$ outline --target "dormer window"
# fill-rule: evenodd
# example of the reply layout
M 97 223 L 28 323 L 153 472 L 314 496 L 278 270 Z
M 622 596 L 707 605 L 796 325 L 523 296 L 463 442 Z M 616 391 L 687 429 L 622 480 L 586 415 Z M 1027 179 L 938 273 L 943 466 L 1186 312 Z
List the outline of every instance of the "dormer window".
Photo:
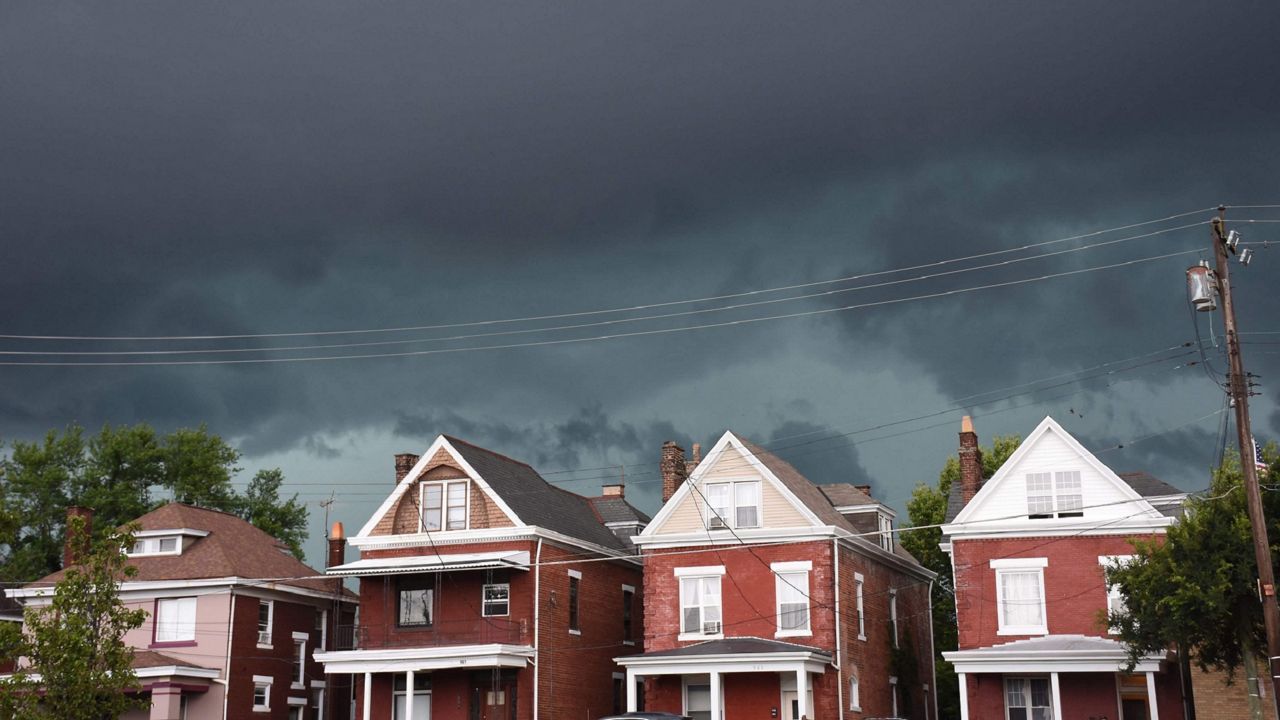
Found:
M 1059 471 L 1055 472 L 1028 473 L 1026 477 L 1026 485 L 1028 517 L 1034 519 L 1081 517 L 1083 512 L 1081 475 L 1079 471 Z
M 425 482 L 421 484 L 421 527 L 422 531 L 457 530 L 465 530 L 467 526 L 467 506 L 468 480 L 463 480 L 438 482 Z
M 894 544 L 893 535 L 892 519 L 884 513 L 877 513 L 879 533 L 879 537 L 881 548 L 892 553 Z
M 179 536 L 163 536 L 157 537 L 138 538 L 133 546 L 126 554 L 131 557 L 161 555 L 176 555 L 181 554 L 181 544 Z
M 760 526 L 760 483 L 755 481 L 709 483 L 705 485 L 705 499 L 707 506 L 707 527 L 711 529 L 732 528 L 752 528 Z

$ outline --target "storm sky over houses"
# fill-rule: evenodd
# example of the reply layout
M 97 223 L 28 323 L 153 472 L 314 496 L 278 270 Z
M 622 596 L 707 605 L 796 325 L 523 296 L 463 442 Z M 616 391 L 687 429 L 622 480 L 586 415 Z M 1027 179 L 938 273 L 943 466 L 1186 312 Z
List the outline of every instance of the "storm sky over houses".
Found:
M 1199 254 L 1145 259 L 1209 246 L 1208 219 L 1211 207 L 1280 204 L 1280 11 L 1270 2 L 1156 3 L 835 2 L 831 3 L 350 3 L 165 4 L 7 3 L 0 10 L 0 231 L 4 336 L 229 336 L 444 326 L 412 331 L 168 341 L 3 339 L 3 352 L 221 351 L 186 355 L 8 355 L 0 372 L 0 439 L 33 439 L 53 427 L 149 422 L 163 429 L 204 423 L 243 449 L 246 469 L 280 465 L 304 500 L 339 495 L 332 517 L 358 527 L 392 484 L 392 453 L 421 450 L 443 431 L 527 461 L 567 488 L 588 493 L 625 471 L 630 499 L 653 512 L 661 441 L 711 443 L 726 427 L 775 449 L 817 482 L 865 481 L 900 510 L 914 483 L 933 479 L 957 437 L 961 405 L 973 415 L 980 437 L 1027 433 L 1048 413 L 1095 450 L 1116 470 L 1147 470 L 1185 489 L 1201 489 L 1218 451 L 1222 393 L 1179 345 L 1196 340 L 1182 273 Z M 1280 373 L 1280 250 L 1258 247 L 1253 265 L 1233 268 L 1241 326 L 1249 335 L 1244 359 L 1263 384 L 1253 412 L 1260 441 L 1280 435 L 1280 410 L 1270 385 Z M 1163 222 L 949 264 L 782 291 L 613 313 L 594 312 L 802 285 L 1006 250 L 1182 214 Z M 1247 242 L 1280 241 L 1280 224 L 1237 224 Z M 299 362 L 225 363 L 229 361 L 428 352 L 435 354 Z M 1231 208 L 1228 220 L 1279 220 L 1280 208 Z M 82 367 L 46 363 L 216 361 L 221 364 Z M 1203 315 L 1198 326 L 1215 369 L 1226 369 Z M 1139 260 L 1129 265 L 986 289 L 977 288 Z M 345 344 L 340 348 L 243 352 L 233 350 Z

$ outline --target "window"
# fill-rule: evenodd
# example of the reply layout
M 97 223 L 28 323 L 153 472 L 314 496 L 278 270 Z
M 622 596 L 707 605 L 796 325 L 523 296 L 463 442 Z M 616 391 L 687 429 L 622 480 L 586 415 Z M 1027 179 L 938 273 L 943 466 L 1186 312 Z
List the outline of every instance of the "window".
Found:
M 569 629 L 571 633 L 580 634 L 581 630 L 580 625 L 580 615 L 579 610 L 580 588 L 581 572 L 569 569 L 569 595 L 568 599 L 569 611 Z
M 289 720 L 302 720 L 302 716 L 303 710 L 301 707 L 291 707 L 289 710 L 289 714 L 288 716 Z
M 494 617 L 507 616 L 509 612 L 509 583 L 496 583 L 494 584 L 483 585 L 482 612 L 483 617 Z
M 257 641 L 260 646 L 270 646 L 272 641 L 273 609 L 273 601 L 265 600 L 259 600 L 258 615 L 258 637 Z
M 886 551 L 892 552 L 894 545 L 892 527 L 892 519 L 887 515 L 883 513 L 877 513 L 878 522 L 880 545 Z
M 858 626 L 858 639 L 864 641 L 867 639 L 865 629 L 864 594 L 864 575 L 855 572 L 856 611 Z
M 893 647 L 897 648 L 899 645 L 897 602 L 897 590 L 892 588 L 889 592 L 889 607 L 891 631 Z
M 321 650 L 328 649 L 327 642 L 327 610 L 317 612 L 316 619 L 317 626 L 314 630 L 320 635 L 319 647 Z
M 739 528 L 759 527 L 760 523 L 760 481 L 744 481 L 740 482 L 710 483 L 705 485 L 704 499 L 707 505 L 706 526 L 711 529 L 728 527 Z
M 1081 475 L 1079 471 L 1060 471 L 1056 472 L 1027 473 L 1026 478 L 1026 485 L 1028 516 L 1033 519 L 1081 517 L 1083 512 Z
M 685 708 L 684 714 L 694 720 L 710 720 L 711 714 L 711 693 L 709 684 L 688 684 L 686 688 Z
M 164 537 L 150 537 L 137 539 L 132 547 L 126 554 L 130 556 L 161 555 L 175 555 L 180 554 L 180 544 L 177 536 L 166 536 Z
M 809 589 L 808 578 L 811 561 L 774 563 L 770 567 L 775 572 L 775 587 L 777 626 L 777 637 L 810 635 L 809 618 Z
M 635 591 L 634 586 L 622 585 L 622 611 L 623 639 L 624 643 L 630 644 L 634 644 L 633 627 L 634 599 Z
M 269 676 L 261 676 L 255 675 L 253 678 L 254 685 L 253 698 L 253 704 L 252 708 L 254 712 L 268 712 L 270 709 L 270 699 L 272 683 L 272 678 Z
M 1005 685 L 1008 720 L 1052 720 L 1051 693 L 1048 678 L 1006 678 Z
M 305 688 L 305 671 L 307 635 L 304 633 L 294 633 L 293 636 L 295 649 L 292 661 L 292 679 L 294 688 Z
M 849 710 L 861 712 L 860 704 L 859 683 L 856 675 L 850 677 L 849 694 Z
M 421 483 L 422 530 L 427 531 L 450 530 L 464 530 L 467 526 L 467 480 Z
M 432 689 L 431 676 L 425 673 L 414 673 L 412 700 L 413 706 L 413 714 L 415 718 L 424 719 L 430 716 L 431 693 Z M 398 673 L 393 675 L 393 713 L 392 720 L 402 720 L 406 715 L 406 705 L 408 696 L 406 678 L 405 673 Z
M 895 719 L 899 716 L 899 700 L 898 677 L 890 677 L 889 680 L 891 692 L 892 708 L 892 715 Z
M 681 634 L 680 639 L 698 639 L 702 636 L 720 636 L 722 632 L 721 577 L 724 573 L 723 566 L 718 567 L 676 568 L 676 574 L 680 580 Z
M 433 590 L 428 586 L 432 580 L 428 577 L 401 577 L 397 583 L 398 599 L 398 625 L 403 627 L 428 626 L 432 625 L 433 611 Z
M 1119 586 L 1107 582 L 1106 586 L 1107 594 L 1107 610 L 1110 615 L 1127 615 L 1127 610 Z M 1122 565 L 1132 559 L 1133 555 L 1123 556 L 1099 556 L 1098 560 L 1104 572 L 1104 580 L 1108 569 Z M 1112 625 L 1109 629 L 1112 633 L 1116 630 L 1116 626 Z
M 196 598 L 160 599 L 156 601 L 154 632 L 154 642 L 159 643 L 190 642 L 195 641 Z
M 998 635 L 1032 635 L 1047 634 L 1044 593 L 1043 570 L 1047 565 L 1047 558 L 1007 558 L 991 560 L 989 565 L 996 570 L 995 577 L 997 589 Z
M 326 688 L 321 687 L 313 689 L 311 696 L 311 707 L 313 710 L 313 717 L 317 720 L 323 720 L 325 708 L 325 696 Z

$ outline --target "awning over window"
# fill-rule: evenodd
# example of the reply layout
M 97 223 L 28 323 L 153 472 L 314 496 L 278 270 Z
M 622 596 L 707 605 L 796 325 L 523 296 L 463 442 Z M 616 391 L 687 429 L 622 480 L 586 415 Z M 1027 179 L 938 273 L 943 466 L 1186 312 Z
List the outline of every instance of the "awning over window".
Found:
M 456 570 L 504 568 L 529 570 L 530 555 L 528 551 L 498 551 L 492 552 L 457 554 L 434 554 L 403 557 L 375 558 L 364 559 L 327 569 L 326 574 L 333 576 L 364 576 L 438 572 Z

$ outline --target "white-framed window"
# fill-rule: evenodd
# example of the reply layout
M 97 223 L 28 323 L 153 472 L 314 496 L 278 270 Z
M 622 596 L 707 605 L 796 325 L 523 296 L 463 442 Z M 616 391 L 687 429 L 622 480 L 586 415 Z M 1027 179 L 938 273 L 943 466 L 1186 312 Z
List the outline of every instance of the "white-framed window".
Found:
M 623 584 L 621 587 L 622 593 L 622 609 L 623 643 L 632 645 L 635 643 L 634 632 L 634 609 L 635 586 Z
M 893 647 L 899 647 L 898 614 L 897 609 L 897 589 L 890 589 L 889 594 L 889 609 L 891 630 Z
M 426 718 L 430 716 L 432 686 L 430 673 L 415 673 L 414 677 L 412 697 L 413 713 L 415 718 Z M 393 711 L 392 720 L 401 720 L 405 717 L 410 694 L 407 690 L 407 683 L 405 673 L 398 673 L 393 674 Z
M 421 530 L 425 531 L 454 530 L 465 530 L 467 526 L 468 480 L 453 480 L 438 482 L 425 482 L 420 485 L 422 515 Z
M 708 637 L 720 637 L 723 633 L 722 620 L 721 579 L 724 574 L 723 566 L 697 567 L 675 568 L 675 574 L 679 579 L 680 589 L 681 627 L 680 640 L 693 639 L 704 639 Z
M 184 598 L 158 599 L 155 606 L 154 634 L 156 643 L 191 642 L 195 641 L 196 609 L 197 599 L 193 597 Z
M 398 625 L 402 627 L 424 627 L 431 626 L 433 621 L 433 596 L 432 579 L 428 576 L 402 576 L 397 581 L 398 607 Z
M 761 512 L 761 495 L 760 482 L 756 480 L 709 483 L 705 485 L 703 494 L 707 503 L 706 514 L 707 528 L 750 528 L 759 527 Z
M 580 587 L 582 576 L 581 572 L 576 570 L 568 570 L 568 589 L 569 621 L 568 625 L 570 634 L 581 634 L 580 617 Z
M 274 602 L 270 600 L 259 600 L 258 611 L 258 633 L 257 644 L 261 647 L 271 647 L 272 641 Z
M 892 675 L 889 679 L 892 703 L 892 717 L 897 718 L 899 715 L 899 697 L 898 678 Z
M 887 514 L 881 513 L 877 513 L 880 545 L 886 551 L 892 552 L 894 545 L 892 520 Z
M 777 629 L 776 636 L 781 637 L 810 635 L 809 588 L 809 572 L 812 566 L 811 561 L 771 563 L 771 569 L 775 575 L 775 588 Z
M 1083 516 L 1083 503 L 1081 474 L 1079 470 L 1065 471 L 1028 473 L 1026 477 L 1027 512 L 1030 519 L 1037 519 L 1079 517 Z
M 864 587 L 865 581 L 864 576 L 860 573 L 855 573 L 856 610 L 858 626 L 858 639 L 862 641 L 867 641 L 866 630 L 866 622 L 864 606 Z
M 1127 615 L 1128 613 L 1119 585 L 1115 585 L 1107 582 L 1105 586 L 1107 593 L 1107 608 L 1109 615 Z M 1098 560 L 1104 574 L 1104 582 L 1107 569 L 1123 565 L 1133 559 L 1134 555 L 1120 555 L 1118 556 L 1099 556 Z M 1114 632 L 1115 626 L 1110 626 L 1109 631 Z
M 710 690 L 709 679 L 705 675 L 687 680 L 684 691 L 684 714 L 694 720 L 710 720 L 711 715 L 712 699 Z
M 849 691 L 849 710 L 857 712 L 861 712 L 860 701 L 860 691 L 858 678 L 855 674 L 850 676 Z
M 253 675 L 254 688 L 253 693 L 253 703 L 252 708 L 254 712 L 270 712 L 271 691 L 273 679 L 269 676 L 265 676 Z
M 180 555 L 182 547 L 179 537 L 175 536 L 165 536 L 138 538 L 126 555 L 132 557 L 158 555 Z
M 308 636 L 306 633 L 295 633 L 292 634 L 294 645 L 294 652 L 292 660 L 292 687 L 295 689 L 305 688 L 306 647 Z
M 317 681 L 313 683 L 313 689 L 311 693 L 311 699 L 310 706 L 313 711 L 313 717 L 317 720 L 324 720 L 325 714 L 325 699 L 326 687 L 322 681 Z
M 509 601 L 510 587 L 509 583 L 494 583 L 484 585 L 482 591 L 482 616 L 487 617 L 503 617 L 509 615 Z
M 289 708 L 288 720 L 303 720 L 303 707 L 294 706 Z
M 999 635 L 1047 635 L 1047 625 L 1044 586 L 1044 570 L 1048 563 L 1047 558 L 1003 558 L 990 560 L 990 565 L 995 571 Z
M 1050 683 L 1047 678 L 1035 677 L 1005 677 L 1006 709 L 1008 720 L 1053 720 L 1052 701 Z
M 319 648 L 322 650 L 328 649 L 327 642 L 327 610 L 323 610 L 318 612 L 316 617 L 317 625 L 316 631 L 320 634 L 320 641 Z

